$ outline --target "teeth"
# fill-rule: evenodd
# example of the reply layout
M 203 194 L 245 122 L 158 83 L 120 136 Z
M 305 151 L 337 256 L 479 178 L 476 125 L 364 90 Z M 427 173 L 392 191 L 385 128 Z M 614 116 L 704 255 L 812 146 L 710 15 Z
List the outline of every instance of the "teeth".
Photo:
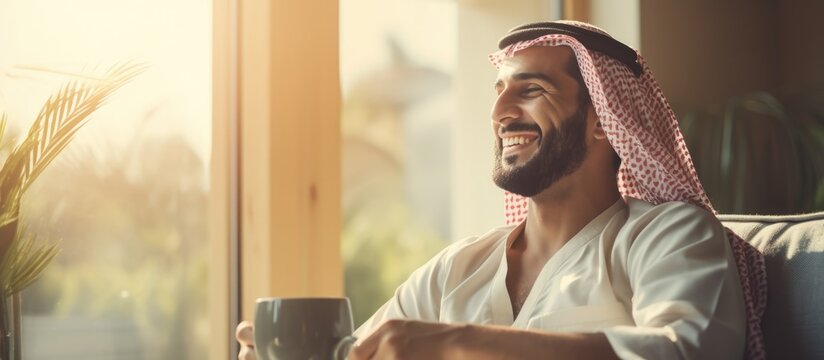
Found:
M 507 146 L 519 145 L 524 144 L 530 143 L 532 140 L 531 138 L 523 137 L 511 137 L 507 138 L 503 138 L 502 141 L 502 145 L 506 147 Z

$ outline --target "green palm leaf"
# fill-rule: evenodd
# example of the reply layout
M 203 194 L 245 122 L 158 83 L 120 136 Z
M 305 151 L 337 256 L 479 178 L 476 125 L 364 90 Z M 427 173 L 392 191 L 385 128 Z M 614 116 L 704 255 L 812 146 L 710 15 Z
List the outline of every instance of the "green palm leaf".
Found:
M 37 244 L 35 236 L 30 235 L 21 237 L 13 242 L 7 253 L 4 261 L 0 266 L 0 281 L 2 281 L 2 290 L 3 294 L 13 294 L 18 292 L 36 280 L 44 269 L 59 252 L 58 243 L 44 244 Z
M 35 236 L 26 234 L 18 229 L 19 210 L 23 194 L 38 177 L 71 141 L 82 126 L 89 120 L 89 116 L 105 103 L 110 95 L 144 70 L 145 66 L 137 64 L 120 64 L 112 67 L 102 79 L 86 77 L 68 83 L 46 101 L 24 140 L 13 149 L 0 170 L 0 291 L 2 296 L 8 296 L 18 292 L 33 282 L 58 253 L 59 249 L 56 243 L 38 244 Z M 0 139 L 3 135 L 8 118 L 4 113 L 0 118 Z
M 75 81 L 68 84 L 56 95 L 47 101 L 31 128 L 25 141 L 30 141 L 33 145 L 27 149 L 24 160 L 24 171 L 23 192 L 36 179 L 72 139 L 76 133 L 89 119 L 89 115 L 98 109 L 107 99 L 111 94 L 145 69 L 142 65 L 127 64 L 113 67 L 108 73 L 105 80 L 94 83 L 82 83 Z

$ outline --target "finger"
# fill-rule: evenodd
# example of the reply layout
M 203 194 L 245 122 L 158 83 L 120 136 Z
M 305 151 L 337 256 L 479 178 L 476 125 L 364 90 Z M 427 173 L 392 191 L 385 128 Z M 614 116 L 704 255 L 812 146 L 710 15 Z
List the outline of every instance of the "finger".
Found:
M 349 357 L 346 359 L 353 360 L 368 360 L 375 354 L 384 336 L 387 332 L 389 328 L 388 323 L 385 322 L 358 344 L 355 345 L 350 351 Z
M 253 347 L 254 341 L 254 328 L 253 324 L 247 321 L 243 321 L 237 326 L 236 333 L 236 338 L 241 344 L 246 346 Z
M 368 360 L 370 355 L 371 354 L 366 354 L 359 344 L 355 343 L 350 349 L 348 354 L 347 355 L 345 360 Z
M 255 354 L 254 348 L 247 346 L 242 346 L 239 354 L 238 357 L 239 360 L 256 360 L 256 352 Z

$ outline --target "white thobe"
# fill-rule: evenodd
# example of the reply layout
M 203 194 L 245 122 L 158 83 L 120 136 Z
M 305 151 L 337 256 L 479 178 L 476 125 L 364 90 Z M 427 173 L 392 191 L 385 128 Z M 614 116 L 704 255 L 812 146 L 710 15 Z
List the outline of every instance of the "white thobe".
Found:
M 549 332 L 603 332 L 617 355 L 624 359 L 740 359 L 744 355 L 745 319 L 743 295 L 733 256 L 723 227 L 713 215 L 700 208 L 681 202 L 671 202 L 656 206 L 630 197 L 626 203 L 621 199 L 592 220 L 549 259 L 540 272 L 518 315 L 514 318 L 505 279 L 507 272 L 506 250 L 523 230 L 525 223 L 497 228 L 479 237 L 471 237 L 452 244 L 414 272 L 396 291 L 393 297 L 356 331 L 355 335 L 362 339 L 385 320 L 402 318 L 451 323 L 493 324 Z

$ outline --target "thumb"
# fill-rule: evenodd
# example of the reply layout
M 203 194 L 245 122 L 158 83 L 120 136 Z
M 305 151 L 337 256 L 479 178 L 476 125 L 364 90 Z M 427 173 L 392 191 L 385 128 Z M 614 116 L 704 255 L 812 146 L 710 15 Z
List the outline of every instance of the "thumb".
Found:
M 236 337 L 239 343 L 243 345 L 252 347 L 254 344 L 254 325 L 247 321 L 243 321 L 237 326 L 236 333 Z

